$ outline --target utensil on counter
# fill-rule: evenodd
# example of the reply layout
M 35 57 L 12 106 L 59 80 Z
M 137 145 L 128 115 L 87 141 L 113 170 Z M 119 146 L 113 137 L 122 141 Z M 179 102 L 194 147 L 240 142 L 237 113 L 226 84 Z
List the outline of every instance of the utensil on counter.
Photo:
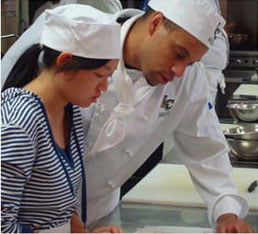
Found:
M 253 192 L 257 186 L 258 184 L 257 185 L 257 180 L 254 180 L 249 186 L 247 190 L 248 190 L 249 193 Z
M 258 140 L 258 124 L 254 123 L 256 124 L 249 123 L 251 124 L 248 124 L 236 127 L 230 128 L 227 129 L 223 131 L 224 134 L 227 138 L 231 138 L 245 140 Z M 258 145 L 258 142 L 257 143 Z
M 229 146 L 232 153 L 235 157 L 243 160 L 254 161 L 258 161 L 258 144 L 257 140 L 243 140 L 239 139 L 227 138 L 227 141 Z
M 257 100 L 253 100 L 249 99 L 250 100 L 229 100 L 227 106 L 233 118 L 238 122 L 257 122 L 258 120 L 258 105 Z

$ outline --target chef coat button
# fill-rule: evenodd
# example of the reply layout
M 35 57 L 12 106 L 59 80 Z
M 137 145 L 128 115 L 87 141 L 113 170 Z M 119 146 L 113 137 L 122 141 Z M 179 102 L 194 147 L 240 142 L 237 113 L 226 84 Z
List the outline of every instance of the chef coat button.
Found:
M 85 140 L 84 147 L 86 150 L 87 150 L 91 148 L 94 144 L 93 140 L 90 138 L 88 138 L 86 142 Z
M 114 181 L 109 180 L 111 181 L 108 181 L 107 185 L 112 188 L 115 188 L 115 186 L 113 182 Z
M 104 106 L 102 105 L 100 109 L 100 112 L 101 114 L 106 110 Z
M 148 119 L 149 118 L 145 115 L 141 115 L 140 118 L 142 120 L 147 121 Z
M 133 152 L 129 149 L 125 149 L 124 152 L 128 157 L 132 158 L 133 156 Z

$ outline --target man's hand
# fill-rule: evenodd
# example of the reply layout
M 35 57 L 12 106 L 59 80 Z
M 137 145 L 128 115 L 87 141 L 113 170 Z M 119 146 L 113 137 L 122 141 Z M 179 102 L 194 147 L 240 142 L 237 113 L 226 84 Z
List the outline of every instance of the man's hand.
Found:
M 221 233 L 253 233 L 253 231 L 251 227 L 243 220 L 238 218 L 236 215 L 232 214 L 224 214 L 220 216 L 217 221 L 217 225 L 216 232 Z

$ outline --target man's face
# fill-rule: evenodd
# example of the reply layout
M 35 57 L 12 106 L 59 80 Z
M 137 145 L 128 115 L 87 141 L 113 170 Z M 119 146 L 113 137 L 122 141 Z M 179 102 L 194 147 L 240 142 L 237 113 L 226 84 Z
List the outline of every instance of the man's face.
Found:
M 140 58 L 141 69 L 145 75 L 148 83 L 154 86 L 160 84 L 164 85 L 174 79 L 174 77 L 178 77 L 182 76 L 187 66 L 195 62 L 200 60 L 207 51 L 207 47 L 200 42 L 190 34 L 185 31 L 181 29 L 169 30 L 162 25 L 159 25 L 155 30 L 151 36 L 150 34 L 148 40 L 145 40 L 145 44 L 142 51 Z

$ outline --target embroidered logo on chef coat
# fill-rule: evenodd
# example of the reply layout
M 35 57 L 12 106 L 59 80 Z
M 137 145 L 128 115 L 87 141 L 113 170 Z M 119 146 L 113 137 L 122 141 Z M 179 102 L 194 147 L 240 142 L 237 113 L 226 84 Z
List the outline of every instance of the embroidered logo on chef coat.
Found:
M 213 45 L 215 40 L 218 36 L 219 33 L 220 35 L 221 29 L 221 22 L 219 22 L 217 26 L 215 31 L 214 32 L 214 37 L 213 38 L 209 38 L 209 41 L 210 45 Z
M 159 117 L 164 117 L 168 115 L 171 111 L 174 103 L 175 101 L 174 99 L 168 98 L 168 95 L 164 95 L 161 105 L 161 111 L 159 113 Z

